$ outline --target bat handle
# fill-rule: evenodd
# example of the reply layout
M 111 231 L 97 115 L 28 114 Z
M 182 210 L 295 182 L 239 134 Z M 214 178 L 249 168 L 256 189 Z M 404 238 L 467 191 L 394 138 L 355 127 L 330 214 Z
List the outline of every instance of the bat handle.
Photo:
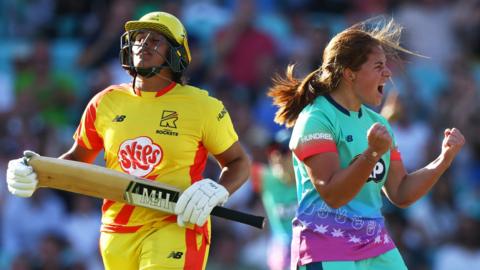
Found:
M 211 215 L 235 221 L 242 223 L 261 229 L 263 229 L 265 224 L 265 218 L 261 216 L 258 216 L 230 209 L 218 206 L 213 208 Z
M 26 150 L 25 152 L 24 150 L 23 163 L 28 166 L 30 165 L 29 163 L 32 158 L 39 156 L 40 155 L 32 151 L 28 150 Z

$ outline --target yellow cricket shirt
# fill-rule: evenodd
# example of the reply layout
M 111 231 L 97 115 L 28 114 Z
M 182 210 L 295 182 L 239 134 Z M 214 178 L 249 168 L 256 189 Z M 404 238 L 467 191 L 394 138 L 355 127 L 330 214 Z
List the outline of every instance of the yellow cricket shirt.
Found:
M 238 140 L 228 112 L 220 101 L 208 95 L 206 91 L 188 85 L 172 84 L 156 92 L 134 92 L 130 84 L 113 85 L 102 91 L 92 98 L 86 108 L 74 137 L 78 144 L 88 149 L 105 151 L 106 167 L 132 175 L 161 182 L 184 190 L 193 183 L 201 179 L 209 152 L 215 155 L 222 153 Z M 170 214 L 108 200 L 104 200 L 102 208 L 102 231 L 119 232 L 135 232 L 143 226 L 160 221 L 175 221 L 175 217 Z

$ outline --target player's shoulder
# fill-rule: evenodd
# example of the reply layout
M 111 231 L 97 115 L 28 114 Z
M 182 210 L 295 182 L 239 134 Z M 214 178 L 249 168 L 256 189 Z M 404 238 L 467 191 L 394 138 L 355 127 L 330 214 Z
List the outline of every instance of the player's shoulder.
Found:
M 131 86 L 128 84 L 114 84 L 116 85 L 111 85 L 105 88 L 94 95 L 91 99 L 91 103 L 95 103 L 97 104 L 101 102 L 107 98 L 111 98 L 117 96 L 132 95 Z
M 326 97 L 322 95 L 315 98 L 315 99 L 312 103 L 308 105 L 302 110 L 302 114 L 306 116 L 310 116 L 330 118 L 336 118 L 335 116 L 336 112 L 335 107 L 330 103 Z
M 201 98 L 199 99 L 203 98 L 205 99 L 210 97 L 208 91 L 195 86 L 186 84 L 182 85 L 179 84 L 177 87 L 179 92 L 190 95 L 192 97 Z
M 293 133 L 292 138 L 296 138 L 298 139 L 306 134 L 315 133 L 320 129 L 325 130 L 329 130 L 332 134 L 336 133 L 339 128 L 340 124 L 338 121 L 338 118 L 334 108 L 329 104 L 331 103 L 325 101 L 325 97 L 319 96 L 310 104 L 305 107 L 300 114 L 297 119 L 295 125 L 293 129 Z
M 217 104 L 221 103 L 221 101 L 214 97 L 210 95 L 208 91 L 195 86 L 189 85 L 185 84 L 187 85 L 178 85 L 178 93 L 180 93 L 188 96 L 190 102 L 192 102 L 188 104 L 198 104 L 204 106 L 207 104 Z
M 94 97 L 95 98 L 100 99 L 106 96 L 108 96 L 120 93 L 126 94 L 130 94 L 132 92 L 131 90 L 131 86 L 128 84 L 114 84 L 116 85 L 111 85 L 98 92 Z

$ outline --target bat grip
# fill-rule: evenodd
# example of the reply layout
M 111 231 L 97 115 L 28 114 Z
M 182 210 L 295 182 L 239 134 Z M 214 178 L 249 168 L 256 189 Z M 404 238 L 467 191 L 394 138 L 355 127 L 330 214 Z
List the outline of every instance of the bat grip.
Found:
M 212 215 L 223 218 L 242 223 L 261 229 L 263 229 L 265 224 L 265 218 L 261 216 L 258 216 L 230 209 L 218 206 L 217 206 L 212 209 L 211 215 Z
M 23 162 L 25 165 L 30 166 L 30 164 L 29 163 L 32 158 L 37 157 L 40 155 L 32 151 L 28 150 L 26 150 L 25 152 L 24 150 Z

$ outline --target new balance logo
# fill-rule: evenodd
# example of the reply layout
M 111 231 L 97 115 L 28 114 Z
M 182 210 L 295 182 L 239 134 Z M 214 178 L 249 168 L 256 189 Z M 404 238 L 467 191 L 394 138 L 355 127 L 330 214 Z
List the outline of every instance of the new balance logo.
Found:
M 227 113 L 226 109 L 224 107 L 219 114 L 218 112 L 217 119 L 217 121 L 220 121 Z
M 183 257 L 183 252 L 180 252 L 172 251 L 167 258 L 180 259 L 181 259 L 182 255 Z
M 160 126 L 162 127 L 173 128 L 177 128 L 176 123 L 177 119 L 178 121 L 178 116 L 177 112 L 173 111 L 164 110 L 162 113 L 162 117 L 160 122 Z
M 126 116 L 127 115 L 118 115 L 111 121 L 114 122 L 123 122 L 125 120 Z

